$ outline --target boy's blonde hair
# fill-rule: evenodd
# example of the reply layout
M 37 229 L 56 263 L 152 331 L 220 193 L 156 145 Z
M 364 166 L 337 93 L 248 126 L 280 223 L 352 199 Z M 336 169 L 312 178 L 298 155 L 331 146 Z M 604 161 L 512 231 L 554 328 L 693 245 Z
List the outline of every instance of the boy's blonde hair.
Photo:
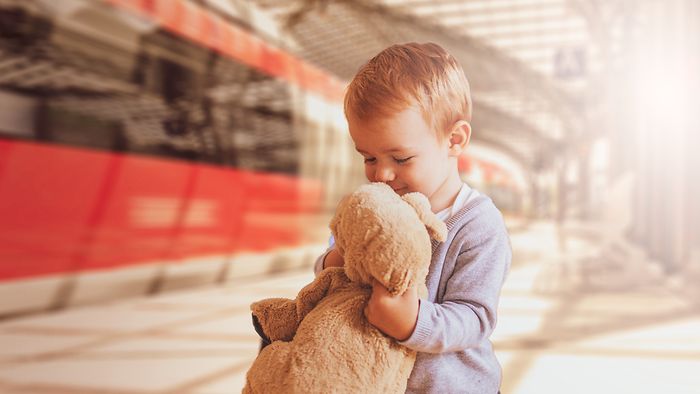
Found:
M 349 85 L 345 96 L 344 107 L 346 118 L 352 116 L 361 121 L 370 121 L 377 118 L 391 116 L 413 105 L 420 109 L 424 119 L 440 136 L 445 135 L 453 124 L 460 120 L 470 121 L 472 108 L 469 84 L 466 76 L 454 57 L 437 44 L 431 43 L 405 43 L 388 47 L 362 66 Z

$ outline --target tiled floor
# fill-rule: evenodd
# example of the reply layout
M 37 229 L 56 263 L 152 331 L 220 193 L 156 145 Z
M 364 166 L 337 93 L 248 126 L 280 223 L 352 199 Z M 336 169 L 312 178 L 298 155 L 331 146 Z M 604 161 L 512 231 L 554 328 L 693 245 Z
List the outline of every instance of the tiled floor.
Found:
M 578 239 L 570 239 L 565 250 L 560 249 L 551 226 L 539 225 L 511 235 L 515 256 L 513 268 L 502 293 L 499 325 L 492 338 L 504 370 L 503 393 L 700 393 L 700 311 L 697 306 L 658 279 L 621 277 L 619 270 L 606 272 L 600 267 L 595 278 L 581 275 L 580 266 L 585 257 L 595 257 L 594 246 Z M 254 300 L 274 296 L 292 296 L 313 277 L 309 270 L 232 283 L 224 287 L 209 288 L 8 320 L 0 322 L 0 393 L 184 393 L 211 394 L 240 392 L 246 371 L 257 351 L 257 337 L 251 327 L 248 306 Z

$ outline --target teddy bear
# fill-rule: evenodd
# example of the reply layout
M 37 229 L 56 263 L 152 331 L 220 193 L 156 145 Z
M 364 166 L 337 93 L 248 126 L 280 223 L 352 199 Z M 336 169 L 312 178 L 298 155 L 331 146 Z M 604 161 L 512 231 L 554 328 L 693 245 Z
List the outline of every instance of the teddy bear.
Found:
M 364 184 L 341 200 L 330 223 L 330 228 L 336 242 L 335 246 L 345 262 L 344 267 L 330 267 L 322 271 L 313 282 L 304 287 L 295 299 L 273 298 L 253 303 L 251 309 L 259 328 L 272 343 L 262 349 L 247 373 L 243 393 L 403 393 L 417 354 L 369 324 L 363 312 L 371 293 L 373 279 L 379 282 L 393 295 L 400 295 L 412 286 L 418 286 L 421 298 L 427 295 L 425 284 L 431 258 L 432 246 L 431 240 L 444 241 L 447 231 L 445 224 L 432 213 L 429 201 L 424 195 L 414 192 L 400 196 L 384 183 Z

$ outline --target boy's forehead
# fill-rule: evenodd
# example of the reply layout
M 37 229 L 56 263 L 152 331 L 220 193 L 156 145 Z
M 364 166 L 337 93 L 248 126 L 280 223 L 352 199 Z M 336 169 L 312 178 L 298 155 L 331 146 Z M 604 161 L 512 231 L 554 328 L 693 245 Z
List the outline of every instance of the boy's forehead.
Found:
M 414 149 L 411 145 L 407 145 L 383 147 L 379 147 L 371 145 L 365 149 L 375 148 L 379 148 L 382 154 L 383 153 L 396 153 L 409 151 L 413 149 Z M 356 145 L 356 150 L 360 153 L 366 154 L 371 152 L 364 151 L 361 147 L 357 146 Z
M 380 127 L 384 126 L 393 118 L 395 114 L 391 114 L 387 115 L 383 114 L 373 114 L 368 116 L 361 118 L 355 115 L 348 116 L 348 124 L 350 128 L 359 129 L 368 129 Z
M 352 116 L 348 116 L 349 131 L 358 151 L 365 149 L 364 144 L 374 148 L 379 147 L 388 152 L 393 151 L 406 150 L 414 145 L 419 144 L 426 138 L 435 138 L 435 133 L 425 121 L 420 111 L 415 108 L 408 108 L 395 114 L 387 116 L 378 116 L 362 119 Z
M 351 137 L 355 145 L 355 149 L 362 154 L 393 153 L 415 151 L 422 142 L 411 137 L 410 133 L 400 132 L 389 130 L 378 130 L 375 132 L 367 130 L 362 130 L 358 132 L 351 133 Z
M 350 128 L 361 129 L 376 129 L 399 128 L 404 129 L 408 127 L 420 129 L 423 128 L 430 128 L 419 108 L 412 106 L 402 110 L 385 113 L 383 112 L 377 112 L 363 117 L 359 117 L 352 114 L 348 117 L 348 123 Z

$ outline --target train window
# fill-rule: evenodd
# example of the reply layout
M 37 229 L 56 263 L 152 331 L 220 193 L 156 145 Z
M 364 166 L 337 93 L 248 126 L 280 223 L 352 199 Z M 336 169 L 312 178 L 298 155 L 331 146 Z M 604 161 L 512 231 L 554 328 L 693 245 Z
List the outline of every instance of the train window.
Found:
M 40 121 L 39 126 L 36 130 L 40 139 L 63 144 L 109 150 L 122 151 L 126 148 L 120 128 L 119 122 L 88 115 L 79 112 L 62 110 L 59 106 L 52 105 L 47 109 L 39 112 Z
M 13 71 L 16 77 L 0 76 L 0 91 L 9 92 L 1 97 L 5 108 L 23 107 L 21 120 L 0 114 L 0 135 L 34 138 L 43 142 L 163 157 L 170 159 L 198 161 L 262 171 L 297 173 L 299 166 L 299 144 L 289 83 L 272 77 L 173 33 L 155 27 L 142 31 L 130 29 L 127 23 L 119 23 L 120 13 L 102 13 L 100 18 L 112 18 L 110 32 L 114 33 L 122 26 L 134 45 L 120 47 L 117 40 L 87 33 L 87 29 L 75 28 L 76 24 L 59 23 L 53 15 L 0 7 L 0 19 L 13 21 L 0 29 L 0 68 Z
M 31 138 L 34 133 L 36 119 L 35 114 L 39 106 L 38 101 L 34 98 L 10 92 L 0 90 L 0 135 L 5 135 L 15 137 Z

